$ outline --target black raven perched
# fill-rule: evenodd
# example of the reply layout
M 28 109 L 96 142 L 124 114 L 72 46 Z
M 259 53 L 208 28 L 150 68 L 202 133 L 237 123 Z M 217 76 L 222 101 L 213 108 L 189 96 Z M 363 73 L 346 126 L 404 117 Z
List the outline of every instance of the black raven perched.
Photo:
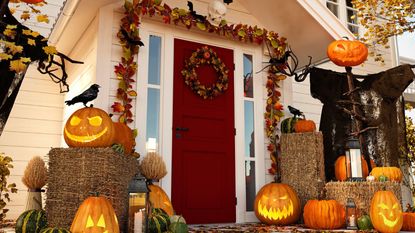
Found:
M 76 103 L 81 102 L 83 103 L 85 107 L 87 107 L 86 103 L 93 100 L 97 97 L 99 90 L 100 86 L 97 84 L 93 84 L 93 85 L 79 95 L 70 100 L 65 101 L 65 102 L 68 106 Z
M 193 18 L 200 22 L 204 22 L 206 19 L 206 17 L 196 13 L 196 11 L 194 11 L 193 4 L 191 1 L 188 1 L 187 4 L 188 7 L 191 15 L 192 15 Z
M 288 106 L 288 108 L 290 112 L 291 113 L 295 116 L 301 116 L 303 115 L 303 111 L 302 113 L 299 109 L 297 109 L 291 106 Z

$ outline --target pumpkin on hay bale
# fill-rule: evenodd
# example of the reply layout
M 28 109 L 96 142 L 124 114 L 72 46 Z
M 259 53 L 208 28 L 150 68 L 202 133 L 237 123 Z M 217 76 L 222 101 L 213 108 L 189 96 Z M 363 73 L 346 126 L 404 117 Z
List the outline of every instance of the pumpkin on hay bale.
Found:
M 338 181 L 346 181 L 347 177 L 346 170 L 346 159 L 345 155 L 342 155 L 338 157 L 335 163 L 335 176 Z M 368 167 L 367 163 L 363 156 L 361 158 L 362 164 L 362 168 L 363 176 L 364 180 L 368 175 L 369 174 Z
M 376 167 L 372 169 L 371 173 L 372 177 L 373 175 L 378 182 L 380 180 L 378 179 L 382 176 L 388 177 L 386 178 L 391 181 L 401 182 L 402 180 L 402 171 L 397 167 Z
M 86 107 L 77 110 L 69 117 L 65 125 L 63 135 L 64 133 L 64 139 L 69 147 L 108 147 L 112 145 L 114 141 L 115 133 L 114 125 L 109 115 L 103 110 L 98 108 L 90 107 Z

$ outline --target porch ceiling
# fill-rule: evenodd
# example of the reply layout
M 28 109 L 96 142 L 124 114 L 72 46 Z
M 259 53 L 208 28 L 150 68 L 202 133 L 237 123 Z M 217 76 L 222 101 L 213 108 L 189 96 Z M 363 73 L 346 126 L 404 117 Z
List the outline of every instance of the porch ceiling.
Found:
M 319 0 L 263 0 L 259 1 L 247 0 L 238 0 L 250 13 L 260 21 L 263 27 L 276 32 L 280 35 L 286 37 L 288 42 L 292 49 L 299 59 L 300 63 L 299 68 L 308 62 L 308 56 L 311 56 L 313 62 L 319 61 L 327 57 L 326 52 L 327 46 L 334 38 L 344 36 L 353 37 L 343 25 L 329 12 L 325 6 L 321 4 Z M 331 31 L 326 27 L 331 27 Z M 327 15 L 329 17 L 323 18 Z

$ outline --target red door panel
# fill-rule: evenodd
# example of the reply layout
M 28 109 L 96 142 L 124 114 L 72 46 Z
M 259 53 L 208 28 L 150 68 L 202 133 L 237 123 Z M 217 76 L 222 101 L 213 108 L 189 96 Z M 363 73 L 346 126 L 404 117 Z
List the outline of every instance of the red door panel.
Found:
M 229 69 L 229 87 L 223 94 L 211 100 L 205 100 L 193 92 L 185 84 L 181 74 L 185 60 L 189 58 L 193 52 L 206 45 L 175 39 L 174 48 L 174 77 L 173 122 L 172 195 L 172 200 L 176 213 L 183 215 L 188 223 L 192 224 L 199 223 L 214 223 L 235 222 L 236 207 L 235 198 L 235 180 L 234 127 L 233 50 L 210 46 L 218 55 Z M 202 84 L 209 86 L 216 82 L 217 73 L 210 65 L 200 66 L 196 71 Z

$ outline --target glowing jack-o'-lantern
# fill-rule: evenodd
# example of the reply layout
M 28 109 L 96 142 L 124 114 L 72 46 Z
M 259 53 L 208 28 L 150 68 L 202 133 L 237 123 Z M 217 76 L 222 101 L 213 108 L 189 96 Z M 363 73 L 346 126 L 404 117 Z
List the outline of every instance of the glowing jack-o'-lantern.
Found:
M 114 141 L 114 127 L 113 123 L 111 119 L 106 112 L 100 109 L 91 107 L 86 107 L 88 108 L 83 108 L 76 111 L 70 116 L 65 125 L 64 132 L 64 138 L 66 143 L 71 147 L 107 147 L 112 145 Z
M 286 184 L 276 183 L 270 183 L 261 188 L 257 195 L 255 199 L 254 207 L 257 218 L 262 222 L 269 224 L 284 225 L 288 225 L 297 222 L 300 216 L 301 208 L 300 209 L 299 199 L 296 193 L 292 187 Z
M 332 62 L 339 66 L 343 66 L 347 67 L 356 66 L 361 64 L 367 59 L 368 55 L 368 50 L 365 44 L 358 41 L 342 40 L 338 40 L 331 42 L 327 49 L 327 54 Z
M 170 216 L 174 215 L 174 212 L 172 204 L 169 198 L 162 188 L 157 185 L 152 184 L 148 186 L 150 190 L 149 199 L 152 207 L 155 208 L 160 208 L 162 209 Z
M 73 221 L 70 229 L 72 233 L 119 233 L 119 228 L 118 221 L 113 208 L 110 202 L 106 199 L 105 197 L 88 197 L 80 206 L 77 211 L 75 217 Z
M 399 232 L 403 224 L 402 210 L 398 200 L 394 194 L 390 191 L 379 191 L 374 194 L 371 202 L 370 211 L 370 217 L 373 225 L 376 230 L 386 233 L 390 233 Z

